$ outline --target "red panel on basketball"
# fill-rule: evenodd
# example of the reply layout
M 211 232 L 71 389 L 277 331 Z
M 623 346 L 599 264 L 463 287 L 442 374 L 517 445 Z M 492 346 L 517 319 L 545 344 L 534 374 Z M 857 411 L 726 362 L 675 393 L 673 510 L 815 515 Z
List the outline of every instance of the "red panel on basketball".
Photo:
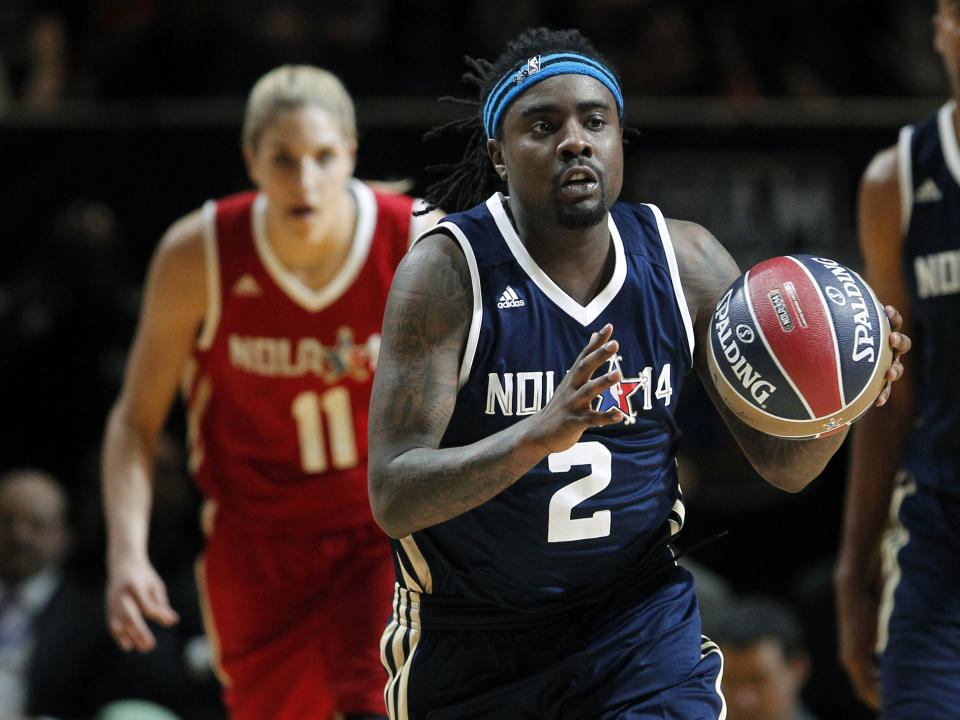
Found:
M 884 385 L 884 375 L 892 360 L 888 321 L 872 290 L 855 272 L 831 259 L 806 255 L 774 257 L 753 267 L 730 286 L 715 309 L 708 360 L 712 379 L 725 403 L 745 422 L 769 434 L 793 438 L 816 437 L 847 425 L 870 407 Z
M 802 315 L 798 312 L 793 315 L 800 331 L 763 333 L 771 351 L 817 416 L 828 414 L 842 405 L 839 383 L 839 360 L 822 349 L 834 346 L 834 332 L 830 317 L 821 303 L 819 292 L 810 276 L 795 272 L 796 260 L 789 257 L 777 257 L 760 263 L 750 270 L 747 285 L 750 292 L 750 298 L 761 332 L 766 328 L 781 328 L 776 311 L 766 294 L 771 287 L 783 286 L 782 297 L 788 310 L 803 309 Z

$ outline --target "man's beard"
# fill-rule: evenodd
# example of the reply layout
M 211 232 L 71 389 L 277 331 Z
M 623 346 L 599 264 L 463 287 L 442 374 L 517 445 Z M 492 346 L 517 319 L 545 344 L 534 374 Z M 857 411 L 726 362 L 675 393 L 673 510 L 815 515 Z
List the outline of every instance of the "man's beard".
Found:
M 561 227 L 568 229 L 583 229 L 595 226 L 603 221 L 607 217 L 608 209 L 601 195 L 600 199 L 594 203 L 579 203 L 572 205 L 557 203 L 553 206 L 555 221 Z
M 554 221 L 562 228 L 575 230 L 593 227 L 602 222 L 606 217 L 609 209 L 605 201 L 606 197 L 604 184 L 602 176 L 598 182 L 599 193 L 596 200 L 588 200 L 572 204 L 568 204 L 557 201 L 553 203 Z

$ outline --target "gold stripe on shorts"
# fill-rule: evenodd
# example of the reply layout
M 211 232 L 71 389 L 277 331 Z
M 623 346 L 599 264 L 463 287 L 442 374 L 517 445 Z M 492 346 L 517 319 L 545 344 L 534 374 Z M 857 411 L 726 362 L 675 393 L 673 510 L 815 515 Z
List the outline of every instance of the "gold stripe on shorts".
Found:
M 420 595 L 396 584 L 393 602 L 393 616 L 381 638 L 381 661 L 387 672 L 388 678 L 384 691 L 384 697 L 390 720 L 409 720 L 407 705 L 407 695 L 412 662 L 421 635 L 420 614 Z

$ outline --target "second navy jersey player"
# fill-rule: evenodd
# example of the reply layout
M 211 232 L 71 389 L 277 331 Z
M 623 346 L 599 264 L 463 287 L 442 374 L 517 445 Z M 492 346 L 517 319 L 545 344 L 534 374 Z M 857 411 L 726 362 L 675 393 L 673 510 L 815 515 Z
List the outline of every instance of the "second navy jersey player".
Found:
M 587 306 L 580 305 L 549 279 L 519 241 L 498 194 L 469 212 L 449 216 L 439 228 L 456 238 L 470 264 L 475 308 L 455 407 L 441 446 L 463 446 L 495 433 L 542 409 L 592 333 L 610 322 L 618 331 L 620 349 L 603 371 L 619 368 L 624 378 L 596 400 L 598 409 L 620 408 L 624 422 L 585 431 L 580 441 L 564 452 L 550 454 L 520 480 L 488 502 L 453 519 L 393 542 L 402 585 L 418 592 L 464 596 L 502 607 L 525 609 L 583 599 L 605 585 L 621 581 L 663 536 L 678 531 L 684 518 L 674 457 L 679 434 L 674 415 L 680 387 L 692 364 L 693 329 L 681 290 L 674 251 L 662 215 L 656 207 L 615 204 L 608 223 L 613 243 L 613 269 L 608 283 Z M 526 549 L 522 557 L 511 551 L 518 546 Z
M 915 388 L 918 419 L 909 437 L 903 460 L 904 468 L 914 476 L 919 484 L 953 497 L 960 497 L 960 455 L 956 439 L 960 433 L 960 376 L 956 371 L 956 359 L 960 350 L 956 324 L 960 310 L 960 151 L 953 122 L 957 103 L 951 100 L 922 121 L 902 129 L 898 146 L 903 229 L 904 233 L 902 267 L 919 342 Z
M 903 325 L 917 343 L 894 407 L 854 428 L 843 533 L 837 568 L 840 654 L 857 694 L 889 720 L 954 717 L 960 704 L 960 586 L 954 572 L 943 572 L 960 564 L 956 525 L 960 512 L 960 404 L 960 376 L 957 372 L 960 291 L 960 151 L 955 96 L 936 111 L 901 129 L 898 143 L 878 152 L 864 173 L 859 202 L 859 237 L 868 283 L 903 308 Z M 942 1 L 935 25 L 939 46 L 955 40 L 960 7 Z M 882 569 L 882 592 L 878 592 L 878 564 Z

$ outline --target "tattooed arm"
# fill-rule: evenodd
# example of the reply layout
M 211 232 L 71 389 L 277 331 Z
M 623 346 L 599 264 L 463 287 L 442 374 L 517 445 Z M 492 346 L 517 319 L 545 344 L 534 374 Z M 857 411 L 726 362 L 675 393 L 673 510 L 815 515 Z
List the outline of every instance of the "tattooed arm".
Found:
M 709 346 L 709 334 L 714 308 L 725 290 L 741 274 L 736 263 L 710 232 L 695 223 L 668 220 L 668 228 L 675 247 L 685 297 L 694 324 L 695 344 L 694 366 L 707 392 L 739 446 L 758 473 L 776 487 L 792 492 L 799 491 L 820 473 L 846 437 L 847 429 L 827 437 L 815 440 L 786 440 L 765 434 L 746 425 L 729 410 L 718 394 L 710 377 L 706 356 Z
M 433 233 L 415 245 L 401 263 L 394 278 L 386 308 L 383 333 L 370 410 L 368 487 L 373 515 L 385 533 L 398 538 L 452 518 L 486 502 L 521 477 L 549 453 L 565 450 L 576 442 L 587 427 L 616 423 L 621 419 L 616 407 L 599 414 L 590 407 L 591 400 L 620 380 L 618 371 L 590 379 L 618 348 L 609 325 L 593 335 L 543 410 L 522 420 L 507 429 L 464 447 L 438 448 L 452 414 L 458 390 L 458 376 L 473 313 L 473 290 L 467 263 L 457 243 L 444 233 Z

